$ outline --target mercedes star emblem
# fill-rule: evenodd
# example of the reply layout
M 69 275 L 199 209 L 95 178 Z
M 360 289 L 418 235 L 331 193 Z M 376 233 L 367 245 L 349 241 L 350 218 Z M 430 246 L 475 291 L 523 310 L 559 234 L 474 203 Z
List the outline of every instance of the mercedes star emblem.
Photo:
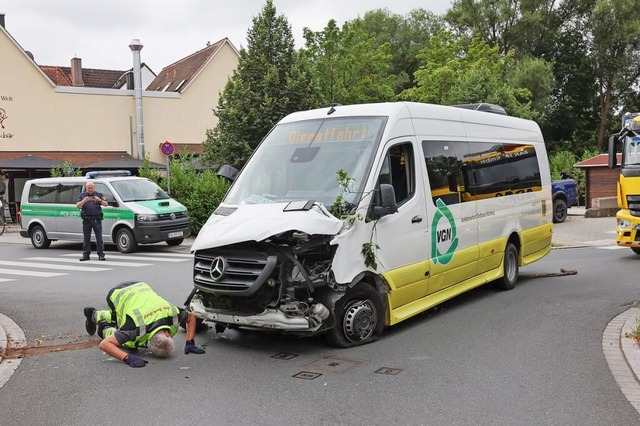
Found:
M 214 282 L 218 281 L 223 277 L 225 273 L 227 268 L 227 264 L 226 260 L 222 257 L 217 257 L 213 259 L 210 270 L 210 275 Z

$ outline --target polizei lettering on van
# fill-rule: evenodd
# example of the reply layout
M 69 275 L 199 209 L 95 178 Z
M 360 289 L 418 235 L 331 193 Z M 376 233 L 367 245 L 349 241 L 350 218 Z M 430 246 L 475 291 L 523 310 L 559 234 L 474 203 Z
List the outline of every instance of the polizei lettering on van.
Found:
M 203 227 L 191 248 L 194 254 L 193 289 L 187 304 L 199 319 L 215 322 L 218 329 L 240 327 L 270 329 L 301 336 L 323 334 L 331 346 L 348 347 L 376 341 L 387 328 L 469 290 L 489 282 L 507 290 L 516 286 L 519 268 L 544 257 L 551 250 L 550 177 L 547 154 L 538 124 L 506 115 L 500 107 L 483 105 L 444 106 L 403 102 L 333 107 L 295 113 L 284 118 L 270 131 L 233 183 L 227 195 Z

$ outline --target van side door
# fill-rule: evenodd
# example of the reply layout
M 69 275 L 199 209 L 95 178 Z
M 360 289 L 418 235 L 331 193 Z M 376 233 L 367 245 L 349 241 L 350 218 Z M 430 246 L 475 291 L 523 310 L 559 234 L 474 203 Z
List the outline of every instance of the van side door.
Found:
M 110 206 L 102 206 L 103 218 L 102 227 L 103 239 L 106 241 L 112 241 L 111 231 L 119 216 L 120 211 Z M 96 182 L 95 185 L 95 191 L 102 194 L 103 198 L 109 203 L 112 204 L 116 199 L 111 189 L 104 183 Z
M 58 211 L 57 224 L 57 233 L 59 238 L 64 239 L 82 239 L 83 232 L 82 229 L 82 221 L 80 215 L 81 210 L 77 208 L 76 204 L 82 191 L 82 183 L 62 183 L 58 186 L 57 207 Z
M 431 225 L 429 229 L 429 239 L 431 275 L 428 292 L 431 294 L 474 277 L 477 273 L 478 251 L 478 239 L 476 202 L 470 198 L 466 189 L 468 185 L 465 170 L 469 153 L 469 144 L 465 141 L 452 141 L 422 140 L 421 146 L 428 177 L 427 189 L 428 197 L 427 205 Z
M 416 167 L 416 151 L 415 140 L 403 138 L 390 141 L 386 144 L 381 167 L 378 171 L 377 188 L 382 184 L 390 184 L 394 188 L 398 209 L 397 213 L 387 215 L 380 218 L 374 229 L 375 239 L 380 248 L 376 252 L 378 263 L 378 270 L 384 270 L 383 275 L 391 287 L 389 298 L 391 310 L 419 299 L 426 295 L 428 278 L 427 253 L 427 228 L 428 224 L 425 205 L 423 177 L 420 168 Z

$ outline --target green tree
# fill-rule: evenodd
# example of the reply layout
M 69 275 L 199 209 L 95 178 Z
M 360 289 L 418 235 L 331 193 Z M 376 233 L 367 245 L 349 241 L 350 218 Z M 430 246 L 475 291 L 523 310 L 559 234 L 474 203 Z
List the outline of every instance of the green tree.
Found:
M 217 176 L 213 170 L 209 169 L 198 170 L 193 155 L 183 151 L 178 157 L 171 157 L 169 164 L 170 176 L 171 196 L 187 208 L 191 219 L 192 233 L 197 234 L 204 224 L 215 210 L 228 190 L 229 184 L 225 179 Z M 165 190 L 168 190 L 168 183 L 165 171 L 150 167 L 148 156 L 139 170 L 139 175 L 150 179 L 154 181 Z
M 501 55 L 497 46 L 492 47 L 479 38 L 469 39 L 457 36 L 450 32 L 444 31 L 430 39 L 429 44 L 419 55 L 422 65 L 415 75 L 417 86 L 402 92 L 401 97 L 409 100 L 442 104 L 453 104 L 483 102 L 493 103 L 503 106 L 509 114 L 525 118 L 536 119 L 542 115 L 552 83 L 551 68 L 546 62 L 537 59 L 527 58 L 517 61 L 514 54 Z M 536 95 L 532 94 L 535 89 Z
M 317 104 L 313 94 L 313 89 L 308 83 L 310 76 L 301 63 L 294 46 L 294 41 L 289 23 L 283 15 L 278 15 L 272 0 L 267 0 L 260 14 L 253 18 L 253 23 L 247 34 L 247 49 L 241 48 L 238 67 L 228 81 L 223 92 L 220 96 L 218 105 L 214 112 L 219 120 L 215 128 L 207 130 L 207 138 L 203 145 L 203 152 L 205 160 L 217 167 L 228 163 L 240 169 L 256 147 L 276 122 L 286 115 L 295 111 L 309 109 Z
M 429 11 L 421 8 L 412 10 L 405 16 L 391 13 L 388 9 L 379 9 L 366 12 L 363 18 L 358 18 L 362 23 L 362 29 L 373 41 L 374 46 L 379 46 L 389 42 L 391 58 L 388 74 L 394 77 L 394 91 L 397 95 L 414 85 L 414 73 L 418 70 L 419 64 L 417 56 L 420 50 L 427 45 L 429 38 L 445 27 L 443 18 L 435 15 Z
M 335 20 L 330 20 L 324 30 L 319 32 L 312 32 L 308 28 L 304 28 L 305 48 L 301 51 L 308 63 L 313 77 L 313 85 L 317 92 L 320 105 L 328 106 L 333 103 L 348 104 L 388 101 L 395 100 L 394 85 L 394 77 L 389 74 L 391 59 L 389 42 L 378 44 L 362 30 L 362 21 L 358 20 L 346 23 L 339 29 Z
M 622 96 L 626 93 L 637 87 L 637 81 L 640 74 L 640 16 L 638 12 L 638 2 L 634 0 L 596 0 L 588 20 L 591 36 L 587 38 L 589 42 L 589 53 L 594 65 L 595 71 L 600 120 L 597 132 L 597 147 L 602 150 L 614 109 L 621 108 L 620 101 Z
M 53 167 L 50 172 L 52 177 L 82 176 L 83 175 L 80 169 L 74 167 L 70 161 L 67 160 Z

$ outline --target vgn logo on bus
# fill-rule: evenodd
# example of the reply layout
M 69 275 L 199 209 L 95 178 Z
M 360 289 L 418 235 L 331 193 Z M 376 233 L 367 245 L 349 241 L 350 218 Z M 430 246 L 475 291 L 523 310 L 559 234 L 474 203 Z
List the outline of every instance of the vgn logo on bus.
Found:
M 450 262 L 457 247 L 458 243 L 458 239 L 456 235 L 456 226 L 454 218 L 451 212 L 446 205 L 441 199 L 437 199 L 436 202 L 437 211 L 434 215 L 431 228 L 432 252 L 432 257 L 434 264 L 440 264 L 445 265 Z

